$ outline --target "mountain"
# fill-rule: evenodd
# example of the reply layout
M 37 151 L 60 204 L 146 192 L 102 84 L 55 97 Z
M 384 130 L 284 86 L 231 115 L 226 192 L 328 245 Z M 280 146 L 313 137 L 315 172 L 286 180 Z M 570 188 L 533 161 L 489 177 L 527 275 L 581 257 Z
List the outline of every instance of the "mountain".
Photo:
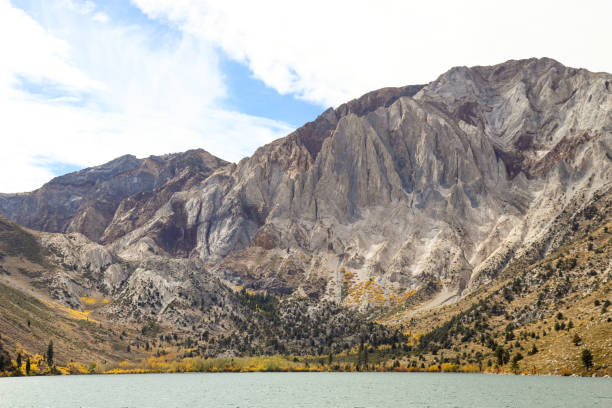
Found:
M 59 177 L 32 193 L 0 195 L 0 214 L 35 231 L 28 232 L 41 248 L 38 265 L 53 265 L 30 278 L 14 268 L 6 282 L 15 287 L 17 279 L 72 310 L 90 310 L 85 298 L 107 299 L 93 310 L 99 319 L 130 327 L 157 324 L 165 329 L 202 337 L 204 332 L 233 338 L 226 343 L 206 340 L 207 355 L 215 355 L 229 349 L 243 353 L 306 350 L 313 353 L 334 345 L 363 343 L 365 326 L 349 324 L 350 320 L 370 321 L 386 314 L 390 323 L 378 327 L 381 339 L 398 338 L 389 328 L 446 304 L 460 309 L 466 301 L 507 281 L 519 264 L 529 269 L 558 253 L 559 248 L 574 244 L 607 222 L 608 212 L 601 210 L 609 198 L 612 176 L 612 75 L 565 67 L 551 58 L 513 61 L 486 67 L 455 67 L 429 84 L 377 90 L 326 112 L 289 135 L 264 146 L 238 163 L 227 163 L 201 150 L 140 160 L 128 155 L 97 167 Z M 538 305 L 535 320 L 553 311 Z M 305 326 L 297 332 L 291 322 L 298 315 Z M 309 342 L 315 326 L 325 327 L 316 334 L 317 341 Z M 266 332 L 270 319 L 279 332 Z M 267 338 L 250 350 L 245 344 Z M 426 351 L 445 346 L 422 345 Z
M 27 227 L 48 232 L 80 232 L 95 241 L 101 240 L 114 215 L 119 211 L 125 211 L 130 202 L 127 198 L 138 201 L 143 212 L 149 214 L 157 210 L 161 203 L 167 201 L 171 194 L 196 184 L 210 175 L 214 170 L 228 163 L 213 156 L 203 150 L 199 149 L 176 154 L 171 154 L 140 159 L 130 155 L 123 156 L 103 165 L 86 169 L 55 178 L 34 192 L 17 194 L 0 194 L 0 213 Z M 128 220 L 137 226 L 138 219 Z

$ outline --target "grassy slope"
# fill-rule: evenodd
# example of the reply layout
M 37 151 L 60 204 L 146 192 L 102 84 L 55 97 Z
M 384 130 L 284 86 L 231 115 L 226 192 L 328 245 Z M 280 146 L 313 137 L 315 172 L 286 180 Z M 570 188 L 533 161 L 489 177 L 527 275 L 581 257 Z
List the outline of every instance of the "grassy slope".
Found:
M 96 302 L 90 300 L 89 311 L 72 310 L 51 300 L 47 293 L 37 287 L 36 280 L 45 269 L 58 267 L 46 262 L 44 250 L 39 245 L 34 233 L 11 222 L 0 218 L 0 342 L 14 360 L 18 351 L 31 356 L 45 353 L 49 340 L 54 342 L 55 358 L 56 364 L 64 365 L 71 361 L 77 361 L 87 365 L 94 362 L 100 367 L 113 366 L 122 360 L 140 358 L 146 355 L 136 346 L 128 354 L 127 349 L 128 344 L 140 344 L 138 332 L 97 319 L 95 314 Z
M 13 358 L 16 350 L 22 350 L 31 355 L 36 353 L 43 354 L 50 340 L 54 341 L 57 364 L 65 364 L 71 361 L 78 361 L 85 364 L 95 362 L 100 365 L 111 364 L 129 358 L 133 358 L 142 356 L 136 351 L 127 354 L 127 345 L 129 338 L 120 339 L 121 328 L 116 327 L 89 320 L 85 316 L 66 308 L 35 298 L 0 282 L 0 331 L 5 348 L 9 350 Z M 136 337 L 134 332 L 131 337 Z

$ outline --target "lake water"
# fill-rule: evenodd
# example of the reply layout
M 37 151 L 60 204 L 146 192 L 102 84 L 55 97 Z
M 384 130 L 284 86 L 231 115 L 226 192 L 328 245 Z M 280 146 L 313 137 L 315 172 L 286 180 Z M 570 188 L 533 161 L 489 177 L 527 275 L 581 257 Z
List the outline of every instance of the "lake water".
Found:
M 159 374 L 0 378 L 0 407 L 70 408 L 75 407 L 216 407 L 464 407 L 468 408 L 523 407 L 612 407 L 612 379 L 601 378 L 500 376 L 472 374 L 386 373 L 284 373 Z

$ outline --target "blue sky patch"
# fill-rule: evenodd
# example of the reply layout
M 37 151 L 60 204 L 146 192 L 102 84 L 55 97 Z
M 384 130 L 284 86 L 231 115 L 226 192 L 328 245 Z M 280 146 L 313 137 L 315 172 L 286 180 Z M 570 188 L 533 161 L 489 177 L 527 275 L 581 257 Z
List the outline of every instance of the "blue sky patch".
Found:
M 49 162 L 44 164 L 42 167 L 49 169 L 53 174 L 57 176 L 62 175 L 81 170 L 83 167 L 69 163 L 59 162 Z
M 32 164 L 36 167 L 41 168 L 48 170 L 55 176 L 59 176 L 81 170 L 85 167 L 84 166 L 74 165 L 76 164 L 60 161 L 56 161 L 48 157 L 40 155 L 33 156 L 34 163 Z
M 291 95 L 281 95 L 275 90 L 266 86 L 262 81 L 253 77 L 248 67 L 224 56 L 220 62 L 220 67 L 225 76 L 225 81 L 228 91 L 227 107 L 245 114 L 283 121 L 297 128 L 305 123 L 313 120 L 327 108 L 298 99 Z
M 33 96 L 42 98 L 51 102 L 60 103 L 76 106 L 84 106 L 88 100 L 88 94 L 80 92 L 75 92 L 64 87 L 59 84 L 45 80 L 39 81 L 35 81 L 23 76 L 17 76 L 17 83 L 14 87 L 27 93 Z

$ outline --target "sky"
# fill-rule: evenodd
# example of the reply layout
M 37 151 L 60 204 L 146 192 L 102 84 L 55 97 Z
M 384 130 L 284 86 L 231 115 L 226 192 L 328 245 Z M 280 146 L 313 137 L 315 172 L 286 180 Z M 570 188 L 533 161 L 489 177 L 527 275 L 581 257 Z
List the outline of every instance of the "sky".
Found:
M 517 58 L 550 57 L 572 67 L 611 72 L 612 2 L 606 0 L 558 1 L 538 0 L 503 2 L 467 0 L 389 1 L 191 0 L 0 0 L 0 192 L 8 193 L 34 190 L 55 176 L 106 162 L 127 153 L 142 157 L 201 148 L 232 162 L 250 155 L 258 147 L 288 133 L 328 109 L 380 87 L 428 83 L 453 66 L 490 65 Z

